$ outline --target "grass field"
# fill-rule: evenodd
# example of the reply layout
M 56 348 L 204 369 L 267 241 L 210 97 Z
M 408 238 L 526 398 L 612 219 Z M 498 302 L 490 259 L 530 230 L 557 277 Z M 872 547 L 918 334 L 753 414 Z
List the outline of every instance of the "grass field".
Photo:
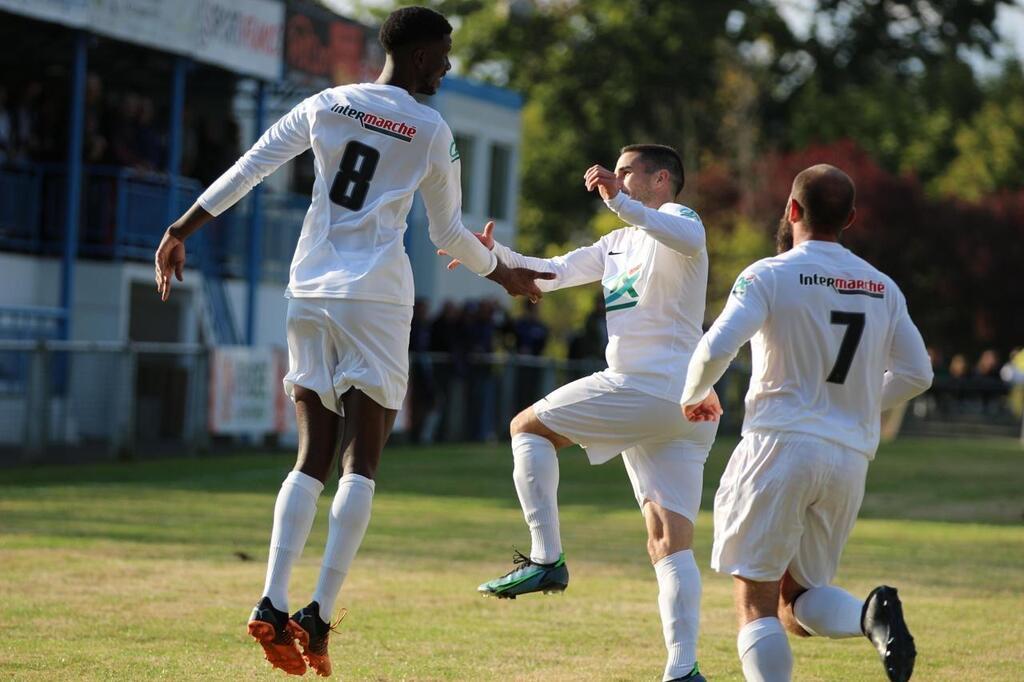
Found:
M 529 541 L 510 479 L 511 457 L 506 447 L 389 448 L 379 479 L 370 529 L 338 602 L 351 610 L 332 646 L 336 672 L 348 680 L 660 680 L 663 657 L 654 575 L 645 555 L 643 528 L 620 461 L 590 468 L 578 450 L 562 455 L 562 528 L 573 581 L 566 595 L 499 601 L 476 596 L 475 585 L 508 569 L 513 543 L 526 550 Z M 76 467 L 0 470 L 0 679 L 279 679 L 244 633 L 245 619 L 261 588 L 274 497 L 292 456 L 264 454 Z M 861 595 L 881 581 L 899 586 L 919 648 L 917 680 L 1020 680 L 1024 675 L 1024 454 L 1013 441 L 903 441 L 883 447 L 871 469 L 865 505 L 836 582 Z M 708 570 L 713 491 L 734 441 L 722 439 L 709 460 L 696 549 L 705 580 L 700 659 L 709 681 L 740 680 L 729 580 Z M 794 640 L 795 680 L 882 680 L 881 666 L 867 641 Z M 320 515 L 292 582 L 292 606 L 304 605 L 315 582 L 332 485 L 320 500 Z

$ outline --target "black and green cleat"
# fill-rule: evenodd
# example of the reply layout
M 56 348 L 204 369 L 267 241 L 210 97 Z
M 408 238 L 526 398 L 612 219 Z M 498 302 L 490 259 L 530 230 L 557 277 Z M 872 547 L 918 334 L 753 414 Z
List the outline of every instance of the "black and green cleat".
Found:
M 537 564 L 528 557 L 515 550 L 513 561 L 516 565 L 513 570 L 501 577 L 478 586 L 478 592 L 488 596 L 513 599 L 521 595 L 535 592 L 562 593 L 568 585 L 569 576 L 563 552 L 555 563 L 547 564 Z
M 883 585 L 872 590 L 865 602 L 862 612 L 861 623 L 862 630 L 877 650 L 890 682 L 907 682 L 911 679 L 916 657 L 916 649 L 914 641 L 905 622 L 901 602 L 895 588 Z

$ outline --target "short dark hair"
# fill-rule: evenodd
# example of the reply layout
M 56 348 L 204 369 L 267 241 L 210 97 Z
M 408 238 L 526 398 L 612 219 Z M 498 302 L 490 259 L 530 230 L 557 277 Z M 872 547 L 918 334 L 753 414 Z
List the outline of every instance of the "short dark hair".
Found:
M 792 196 L 803 209 L 803 220 L 813 231 L 828 232 L 838 234 L 846 225 L 854 205 L 856 192 L 853 181 L 845 172 L 834 166 L 827 164 L 818 164 L 801 171 L 794 180 L 792 188 Z
M 675 185 L 675 196 L 685 187 L 685 177 L 683 163 L 677 150 L 670 146 L 657 144 L 633 144 L 622 147 L 619 153 L 636 152 L 640 154 L 642 160 L 645 164 L 645 171 L 652 172 L 659 170 L 667 170 Z
M 380 29 L 379 40 L 387 53 L 392 54 L 397 50 L 416 43 L 440 40 L 452 33 L 453 28 L 444 16 L 434 10 L 420 6 L 407 6 L 393 11 L 387 18 Z

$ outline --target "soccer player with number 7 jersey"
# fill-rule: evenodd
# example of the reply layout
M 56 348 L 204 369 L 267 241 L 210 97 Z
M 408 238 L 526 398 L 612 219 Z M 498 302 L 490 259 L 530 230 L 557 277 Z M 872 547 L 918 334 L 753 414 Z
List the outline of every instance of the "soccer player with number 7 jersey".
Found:
M 894 281 L 837 243 L 840 233 L 854 221 L 855 184 L 842 170 L 822 163 L 800 172 L 794 180 L 780 233 L 791 231 L 793 247 L 778 256 L 756 262 L 739 275 L 724 311 L 700 342 L 689 363 L 682 401 L 684 414 L 690 418 L 744 343 L 751 341 L 752 375 L 747 395 L 743 437 L 726 467 L 715 500 L 712 569 L 734 576 L 739 631 L 737 645 L 745 678 L 752 682 L 786 682 L 792 678 L 792 656 L 786 634 L 840 638 L 866 636 L 877 649 L 890 681 L 905 682 L 912 676 L 916 652 L 896 590 L 882 584 L 862 600 L 831 584 L 863 498 L 866 473 L 879 442 L 881 412 L 912 398 L 930 387 L 932 370 L 922 337 L 908 314 L 905 298 Z
M 184 240 L 212 218 L 227 210 L 277 167 L 312 147 L 316 174 L 311 201 L 290 268 L 287 322 L 289 369 L 283 385 L 295 404 L 299 441 L 296 466 L 284 480 L 276 502 L 264 592 L 248 623 L 248 633 L 260 643 L 270 664 L 291 674 L 304 675 L 308 666 L 324 677 L 332 673 L 327 647 L 335 601 L 369 523 L 375 476 L 382 450 L 406 391 L 409 337 L 414 297 L 412 271 L 402 241 L 415 191 L 420 190 L 428 213 L 430 238 L 477 273 L 499 283 L 510 294 L 541 298 L 534 279 L 554 276 L 506 266 L 461 224 L 460 158 L 451 131 L 438 113 L 414 99 L 415 94 L 434 95 L 449 68 L 452 27 L 443 16 L 425 7 L 405 7 L 390 14 L 379 35 L 388 58 L 378 82 L 329 88 L 303 101 L 273 125 L 245 155 L 207 189 L 189 211 L 168 228 L 156 254 L 156 284 L 163 301 L 169 296 L 172 273 L 180 282 L 185 259 Z M 341 452 L 341 479 L 330 511 L 329 532 L 318 583 L 309 604 L 289 617 L 287 591 L 290 573 L 305 544 L 336 452 Z

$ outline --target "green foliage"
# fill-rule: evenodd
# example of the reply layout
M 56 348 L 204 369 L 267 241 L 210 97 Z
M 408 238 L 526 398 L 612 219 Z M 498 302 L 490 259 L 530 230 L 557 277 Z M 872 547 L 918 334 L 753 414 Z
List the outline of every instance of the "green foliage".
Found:
M 709 226 L 708 237 L 708 244 L 710 267 L 708 289 L 708 303 L 705 315 L 706 321 L 713 321 L 722 310 L 738 274 L 747 266 L 759 259 L 772 255 L 774 251 L 773 241 L 768 232 L 760 225 L 741 215 L 734 215 L 731 221 L 723 221 L 713 226 Z
M 980 201 L 986 196 L 1000 191 L 1019 188 L 1024 184 L 1024 79 L 1019 62 L 1010 62 L 1005 66 L 1003 75 L 989 86 L 989 99 L 972 118 L 959 126 L 953 138 L 957 155 L 942 175 L 934 181 L 932 188 L 943 194 L 971 201 Z
M 612 166 L 620 147 L 628 143 L 650 141 L 673 145 L 681 149 L 692 173 L 698 147 L 715 143 L 718 119 L 715 108 L 720 43 L 738 40 L 727 28 L 727 19 L 734 10 L 748 14 L 753 27 L 757 18 L 776 16 L 760 3 L 737 0 L 711 3 L 596 0 L 585 2 L 550 3 L 441 1 L 440 8 L 458 14 L 462 20 L 454 48 L 475 75 L 490 78 L 524 93 L 529 104 L 525 110 L 520 231 L 525 244 L 573 241 L 578 226 L 585 224 L 594 212 L 594 203 L 581 186 L 583 170 L 595 163 Z

